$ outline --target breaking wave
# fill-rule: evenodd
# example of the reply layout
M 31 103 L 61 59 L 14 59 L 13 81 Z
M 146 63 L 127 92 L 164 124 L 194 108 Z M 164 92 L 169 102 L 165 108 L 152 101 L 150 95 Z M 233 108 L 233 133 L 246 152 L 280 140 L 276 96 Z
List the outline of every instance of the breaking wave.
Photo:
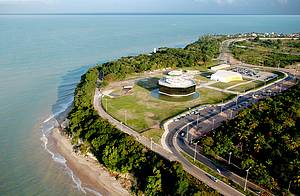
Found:
M 85 194 L 90 193 L 98 196 L 102 194 L 90 188 L 83 186 L 81 181 L 67 165 L 67 160 L 63 156 L 58 153 L 51 150 L 51 145 L 49 142 L 49 136 L 54 129 L 59 127 L 59 121 L 65 117 L 68 110 L 71 106 L 73 102 L 73 97 L 75 88 L 78 83 L 73 81 L 79 81 L 81 75 L 86 71 L 89 66 L 86 66 L 68 73 L 63 79 L 62 84 L 58 88 L 58 98 L 56 102 L 52 107 L 52 115 L 51 115 L 43 121 L 41 127 L 42 135 L 40 139 L 45 150 L 45 151 L 49 153 L 53 160 L 55 162 L 63 166 L 66 172 L 71 178 L 75 185 L 78 190 Z

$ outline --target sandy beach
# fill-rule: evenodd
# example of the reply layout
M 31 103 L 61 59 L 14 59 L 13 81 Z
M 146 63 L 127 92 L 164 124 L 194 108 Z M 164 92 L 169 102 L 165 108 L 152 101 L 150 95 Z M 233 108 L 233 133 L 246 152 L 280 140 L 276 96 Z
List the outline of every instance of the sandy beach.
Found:
M 87 158 L 77 154 L 73 151 L 72 146 L 69 139 L 64 136 L 60 133 L 59 129 L 54 129 L 50 137 L 54 142 L 56 150 L 67 160 L 67 165 L 81 181 L 83 187 L 87 187 L 101 193 L 103 195 L 123 195 L 121 196 L 129 195 L 129 193 L 126 189 L 122 187 L 121 183 L 116 178 L 111 175 L 107 169 L 102 166 L 95 160 L 91 158 Z

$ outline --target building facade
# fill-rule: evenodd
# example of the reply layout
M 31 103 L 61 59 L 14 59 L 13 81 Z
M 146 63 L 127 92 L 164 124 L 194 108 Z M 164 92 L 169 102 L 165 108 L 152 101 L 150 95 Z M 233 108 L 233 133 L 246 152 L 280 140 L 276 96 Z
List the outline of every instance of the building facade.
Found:
M 179 76 L 177 77 L 168 77 L 168 76 L 163 78 L 158 81 L 159 93 L 162 94 L 169 96 L 188 96 L 194 94 L 196 91 L 196 84 L 193 80 L 184 78 Z

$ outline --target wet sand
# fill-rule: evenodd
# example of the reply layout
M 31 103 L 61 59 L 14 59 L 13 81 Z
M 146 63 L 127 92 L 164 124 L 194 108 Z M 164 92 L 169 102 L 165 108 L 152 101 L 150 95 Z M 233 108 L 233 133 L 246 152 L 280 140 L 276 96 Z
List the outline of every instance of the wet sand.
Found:
M 103 195 L 120 195 L 125 196 L 130 194 L 125 188 L 124 189 L 118 180 L 110 174 L 108 170 L 102 166 L 95 160 L 91 158 L 86 158 L 73 152 L 72 146 L 70 140 L 68 139 L 60 133 L 59 129 L 54 129 L 50 137 L 53 141 L 55 145 L 56 150 L 67 160 L 67 164 L 68 166 L 80 180 L 82 184 L 82 187 L 86 187 L 101 193 Z M 87 194 L 91 193 L 87 191 Z

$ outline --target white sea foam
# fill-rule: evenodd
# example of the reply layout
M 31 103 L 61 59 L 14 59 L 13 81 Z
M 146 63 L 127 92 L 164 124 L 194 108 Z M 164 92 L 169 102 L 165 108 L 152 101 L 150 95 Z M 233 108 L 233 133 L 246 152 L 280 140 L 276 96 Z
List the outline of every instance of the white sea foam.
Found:
M 73 102 L 73 97 L 72 99 L 67 102 L 67 103 L 59 105 L 60 109 L 61 107 L 60 111 L 57 112 L 51 115 L 45 120 L 43 121 L 43 125 L 44 124 L 52 120 L 54 120 L 57 122 L 55 123 L 59 123 L 55 120 L 57 119 L 54 118 L 58 116 L 69 108 Z
M 88 192 L 98 196 L 102 195 L 98 192 L 90 188 L 82 186 L 82 182 L 80 180 L 74 173 L 67 165 L 67 162 L 65 158 L 61 155 L 52 151 L 48 148 L 48 140 L 47 136 L 50 134 L 53 129 L 59 126 L 59 124 L 55 117 L 59 116 L 59 114 L 63 113 L 72 103 L 72 101 L 68 103 L 61 106 L 62 110 L 50 116 L 45 120 L 43 121 L 42 128 L 42 137 L 40 138 L 43 143 L 44 148 L 51 156 L 53 160 L 54 161 L 62 165 L 66 171 L 66 173 L 70 176 L 74 183 L 77 189 L 85 194 Z

